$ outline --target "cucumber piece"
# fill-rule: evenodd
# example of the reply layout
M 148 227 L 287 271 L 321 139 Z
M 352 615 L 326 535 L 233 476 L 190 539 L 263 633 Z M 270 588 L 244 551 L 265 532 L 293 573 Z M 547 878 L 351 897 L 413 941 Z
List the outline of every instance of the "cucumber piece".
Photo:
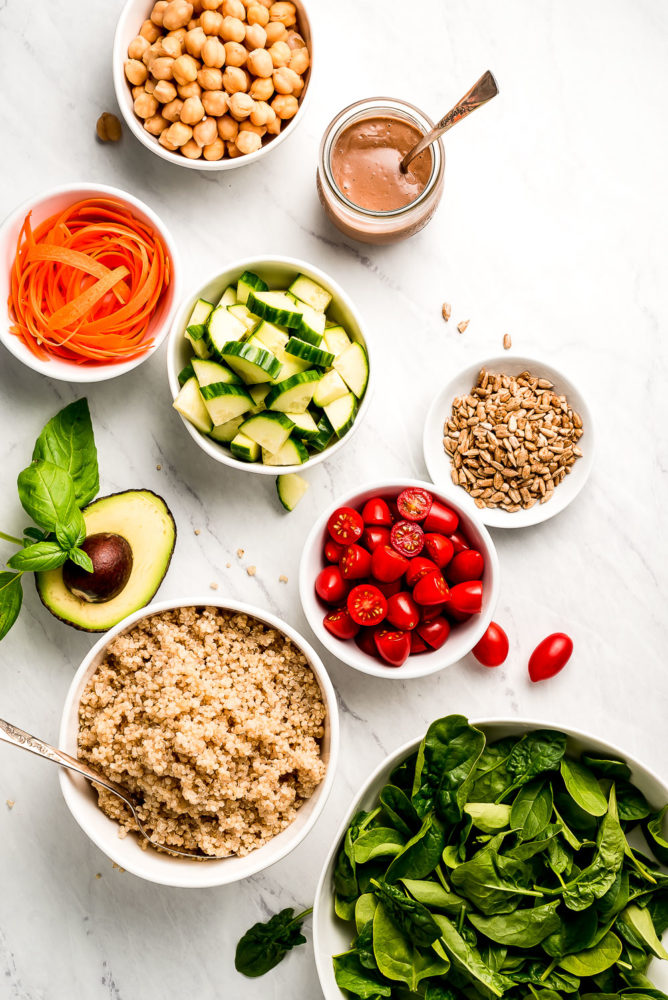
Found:
M 335 359 L 333 354 L 322 350 L 294 336 L 289 339 L 285 348 L 285 352 L 306 361 L 308 364 L 315 365 L 322 367 L 330 367 Z
M 285 292 L 277 291 L 259 291 L 250 293 L 246 304 L 251 312 L 257 316 L 275 324 L 293 329 L 297 329 L 301 323 L 302 315 L 301 310 L 293 300 L 287 296 Z
M 250 293 L 257 291 L 267 291 L 269 286 L 257 275 L 249 271 L 244 271 L 237 283 L 236 296 L 236 301 L 242 305 L 246 305 Z
M 297 413 L 293 412 L 287 412 L 286 414 L 292 421 L 295 425 L 292 435 L 297 438 L 308 443 L 312 439 L 317 437 L 319 433 L 317 424 L 310 412 L 306 411 Z
M 213 439 L 220 442 L 229 444 L 236 435 L 240 427 L 246 418 L 245 414 L 236 417 L 222 425 L 214 426 L 209 436 Z
M 293 422 L 283 413 L 276 411 L 268 411 L 252 416 L 241 425 L 240 431 L 257 443 L 270 455 L 278 452 L 288 439 L 294 426 Z
M 309 368 L 308 362 L 295 357 L 286 353 L 285 349 L 280 349 L 276 356 L 281 364 L 280 374 L 271 381 L 275 384 L 288 378 L 305 371 Z
M 255 462 L 259 460 L 261 453 L 261 449 L 259 444 L 252 440 L 240 431 L 235 436 L 230 443 L 230 450 L 233 456 L 244 461 Z
M 211 384 L 220 383 L 239 384 L 241 380 L 235 373 L 225 366 L 211 360 L 201 359 L 193 359 L 192 366 L 194 373 L 198 380 L 200 387 Z
M 262 458 L 263 464 L 271 466 L 280 466 L 299 465 L 305 463 L 308 459 L 308 452 L 303 443 L 295 438 L 289 437 L 279 450 L 272 454 L 263 449 L 262 454 Z
M 272 388 L 266 397 L 265 404 L 268 409 L 290 412 L 303 413 L 311 402 L 316 387 L 321 377 L 321 372 L 311 370 L 296 374 L 289 378 L 281 381 Z
M 239 384 L 219 383 L 214 383 L 201 387 L 201 394 L 206 407 L 214 425 L 221 425 L 245 413 L 252 404 L 252 400 L 245 388 Z
M 338 438 L 343 437 L 352 426 L 356 417 L 358 406 L 357 400 L 354 393 L 350 392 L 346 395 L 338 399 L 324 407 L 324 411 L 334 430 Z
M 321 344 L 325 328 L 325 315 L 315 310 L 308 305 L 303 305 L 302 321 L 299 327 L 295 331 L 295 335 L 301 339 L 310 343 L 317 347 Z
M 237 303 L 237 298 L 234 286 L 228 286 L 219 300 L 217 304 L 219 306 L 228 307 Z
M 254 406 L 258 406 L 265 403 L 266 397 L 271 388 L 271 386 L 268 382 L 263 384 L 257 384 L 250 386 L 248 390 L 253 402 Z
M 320 407 L 323 407 L 348 393 L 349 389 L 337 371 L 331 369 L 324 375 L 316 387 L 313 397 L 314 404 Z
M 279 475 L 276 479 L 276 488 L 279 499 L 283 507 L 288 511 L 293 511 L 306 492 L 309 486 L 308 482 L 301 476 L 296 473 Z
M 248 342 L 254 346 L 259 346 L 269 351 L 278 357 L 279 351 L 285 348 L 289 338 L 284 331 L 270 323 L 264 321 L 256 328 Z
M 324 335 L 325 345 L 328 351 L 335 355 L 336 357 L 351 345 L 351 341 L 343 327 L 339 326 L 333 326 L 326 329 Z
M 289 291 L 300 300 L 319 312 L 325 312 L 331 301 L 332 295 L 311 279 L 301 274 L 290 285 Z
M 196 378 L 192 377 L 183 386 L 173 403 L 173 407 L 202 433 L 209 433 L 213 425 L 212 421 L 201 394 Z
M 334 435 L 334 428 L 324 411 L 317 425 L 318 435 L 309 440 L 309 446 L 316 451 L 321 452 L 327 448 L 331 441 Z
M 359 399 L 363 397 L 368 381 L 369 371 L 368 358 L 365 350 L 359 343 L 354 342 L 347 348 L 334 360 L 333 367 L 339 373 L 346 384 Z
M 178 374 L 177 379 L 178 377 L 179 386 L 183 386 L 189 379 L 195 376 L 195 373 L 192 364 L 190 363 L 183 368 Z
M 257 318 L 252 315 L 248 310 L 247 307 L 241 304 L 235 304 L 227 307 L 229 312 L 243 324 L 246 329 L 247 333 L 253 331 L 257 326 L 259 322 Z
M 243 339 L 246 334 L 246 327 L 224 306 L 218 306 L 210 314 L 206 329 L 205 336 L 208 347 L 218 360 L 222 360 L 222 349 L 230 341 Z
M 209 355 L 209 350 L 207 342 L 205 338 L 207 322 L 213 309 L 213 304 L 203 299 L 198 299 L 194 307 L 186 326 L 185 336 L 190 342 L 196 355 L 201 358 L 207 358 Z
M 221 357 L 233 370 L 239 374 L 245 383 L 250 384 L 265 382 L 278 376 L 281 370 L 281 364 L 273 354 L 267 350 L 237 341 L 230 341 L 225 344 L 221 351 Z

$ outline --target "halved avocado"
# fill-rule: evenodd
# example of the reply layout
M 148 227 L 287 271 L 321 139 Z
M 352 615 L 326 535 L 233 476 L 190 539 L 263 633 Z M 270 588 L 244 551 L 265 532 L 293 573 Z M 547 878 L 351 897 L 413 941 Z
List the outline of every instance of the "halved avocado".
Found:
M 36 585 L 42 603 L 58 619 L 78 629 L 93 632 L 106 631 L 127 616 L 148 604 L 156 593 L 168 569 L 176 540 L 176 527 L 172 516 L 164 500 L 149 490 L 129 490 L 97 499 L 83 510 L 87 536 L 119 536 L 129 544 L 132 556 L 129 572 L 123 574 L 127 581 L 110 599 L 92 601 L 72 592 L 66 584 L 63 573 L 64 567 L 36 574 Z

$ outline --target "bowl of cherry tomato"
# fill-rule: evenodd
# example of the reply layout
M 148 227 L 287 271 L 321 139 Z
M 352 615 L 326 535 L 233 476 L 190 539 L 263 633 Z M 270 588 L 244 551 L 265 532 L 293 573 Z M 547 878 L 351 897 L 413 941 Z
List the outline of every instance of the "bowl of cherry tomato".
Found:
M 464 657 L 482 638 L 491 622 L 499 591 L 499 562 L 492 539 L 477 515 L 435 491 L 430 483 L 413 480 L 375 482 L 337 499 L 316 521 L 305 543 L 300 566 L 300 599 L 309 624 L 323 645 L 336 657 L 358 670 L 374 676 L 401 679 L 420 677 L 442 670 Z

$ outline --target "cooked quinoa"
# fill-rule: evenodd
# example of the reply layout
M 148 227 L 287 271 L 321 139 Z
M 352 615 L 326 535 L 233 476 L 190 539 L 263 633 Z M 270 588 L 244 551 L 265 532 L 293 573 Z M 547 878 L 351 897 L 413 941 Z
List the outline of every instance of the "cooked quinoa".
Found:
M 326 769 L 321 753 L 326 711 L 319 685 L 302 652 L 284 634 L 244 614 L 209 608 L 188 607 L 148 617 L 114 640 L 83 693 L 79 711 L 78 755 L 133 793 L 140 805 L 138 813 L 150 836 L 163 845 L 196 849 L 219 857 L 247 855 L 285 829 L 322 780 Z M 101 810 L 120 823 L 121 837 L 137 827 L 129 811 L 116 796 L 100 788 L 97 793 Z

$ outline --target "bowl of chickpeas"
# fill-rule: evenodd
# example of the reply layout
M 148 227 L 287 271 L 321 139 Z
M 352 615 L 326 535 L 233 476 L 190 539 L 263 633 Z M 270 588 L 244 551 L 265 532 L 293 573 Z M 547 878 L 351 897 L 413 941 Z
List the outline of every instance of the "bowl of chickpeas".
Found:
M 303 115 L 309 89 L 313 47 L 311 25 L 302 0 L 156 0 L 127 0 L 119 19 L 114 42 L 113 71 L 116 96 L 126 124 L 143 145 L 172 163 L 200 170 L 224 170 L 254 162 L 291 135 Z

